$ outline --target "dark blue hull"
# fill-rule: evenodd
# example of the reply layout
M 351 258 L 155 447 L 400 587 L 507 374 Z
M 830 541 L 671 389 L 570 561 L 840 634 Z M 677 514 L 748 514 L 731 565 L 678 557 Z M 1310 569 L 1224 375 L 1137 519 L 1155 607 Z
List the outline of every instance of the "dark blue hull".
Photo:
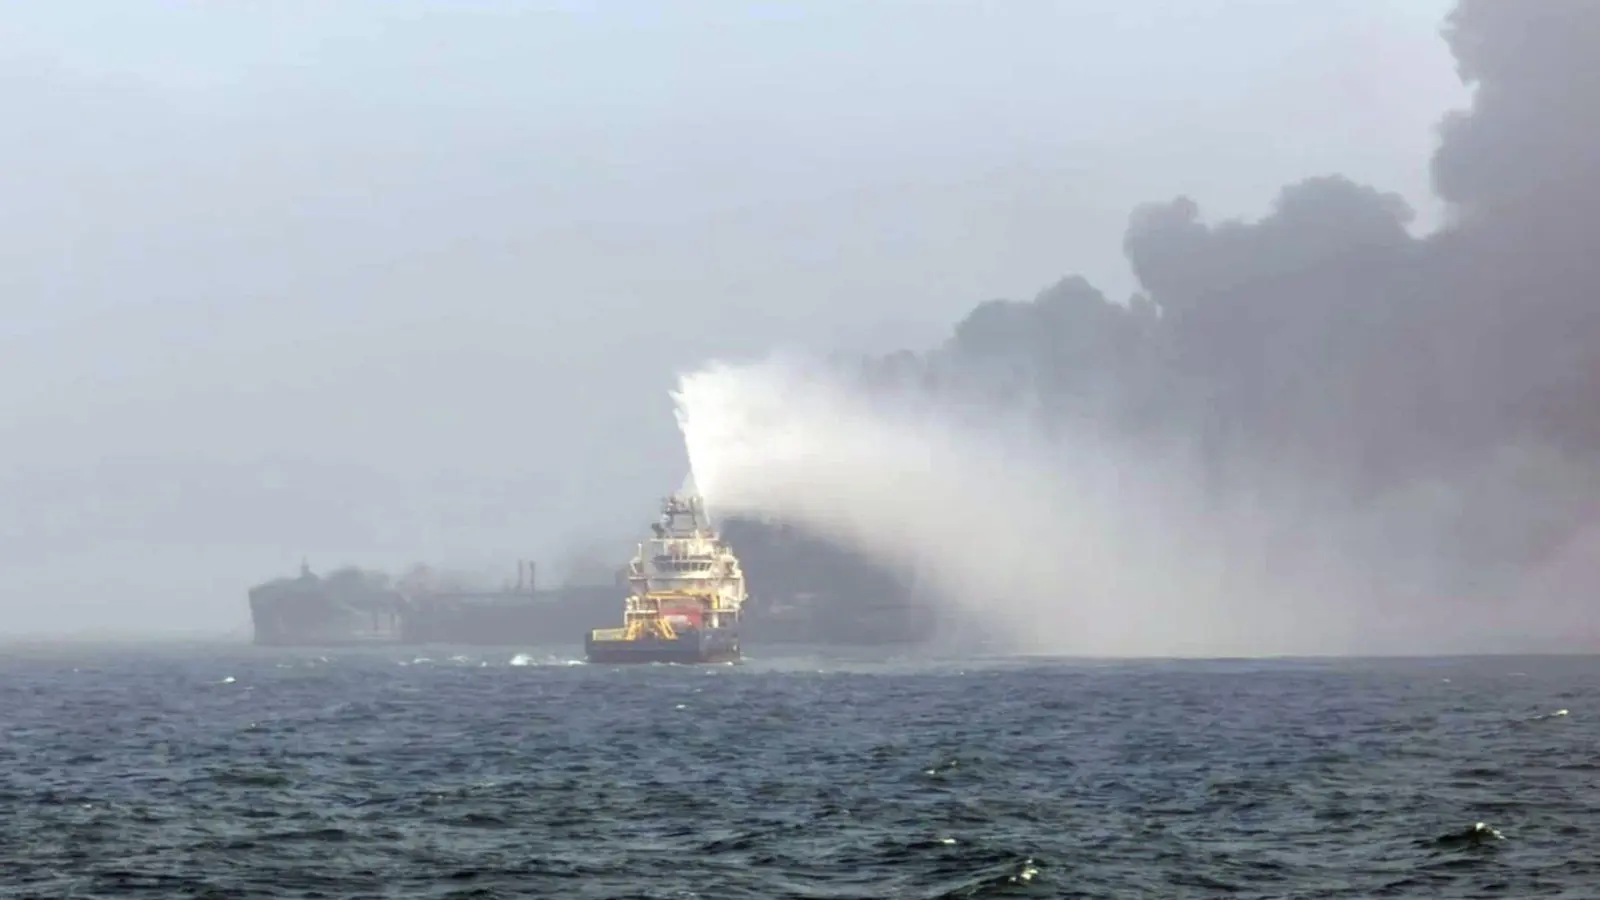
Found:
M 600 664 L 664 663 L 693 664 L 735 662 L 741 659 L 738 630 L 734 628 L 684 629 L 673 639 L 663 639 L 655 636 L 645 637 L 636 640 L 596 639 L 592 633 L 586 637 L 585 648 L 588 662 Z

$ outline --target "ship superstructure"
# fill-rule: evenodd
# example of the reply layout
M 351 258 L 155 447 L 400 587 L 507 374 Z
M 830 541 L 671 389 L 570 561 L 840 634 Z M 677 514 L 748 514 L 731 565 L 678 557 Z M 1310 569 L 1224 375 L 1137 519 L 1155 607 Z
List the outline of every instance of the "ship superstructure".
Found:
M 626 571 L 629 593 L 624 604 L 623 626 L 619 628 L 594 629 L 586 638 L 586 652 L 590 662 L 726 662 L 740 659 L 739 623 L 747 595 L 744 574 L 736 556 L 711 525 L 701 498 L 694 494 L 675 494 L 662 501 L 660 520 L 652 525 L 652 537 L 638 545 L 637 552 Z

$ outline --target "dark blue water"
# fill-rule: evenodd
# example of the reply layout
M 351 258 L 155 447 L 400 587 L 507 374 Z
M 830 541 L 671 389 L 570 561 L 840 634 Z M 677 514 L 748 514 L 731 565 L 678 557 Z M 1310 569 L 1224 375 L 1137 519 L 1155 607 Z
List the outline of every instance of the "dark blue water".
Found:
M 1600 887 L 1600 660 L 1571 658 L 1269 663 L 861 662 L 810 656 L 762 658 L 737 667 L 612 669 L 569 664 L 560 654 L 464 651 L 264 651 L 239 648 L 124 650 L 81 648 L 6 651 L 0 685 L 0 895 L 44 897 L 597 897 L 707 898 L 1072 897 L 1589 897 Z

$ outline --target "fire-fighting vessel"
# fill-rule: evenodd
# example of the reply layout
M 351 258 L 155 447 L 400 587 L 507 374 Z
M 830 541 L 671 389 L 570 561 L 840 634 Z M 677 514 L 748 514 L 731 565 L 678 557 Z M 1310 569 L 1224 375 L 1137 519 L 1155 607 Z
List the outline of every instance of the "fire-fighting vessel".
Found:
M 705 663 L 738 661 L 741 656 L 739 640 L 740 617 L 747 595 L 744 575 L 738 559 L 711 524 L 698 494 L 682 493 L 671 495 L 662 502 L 660 520 L 652 525 L 653 537 L 640 544 L 626 571 L 630 591 L 624 606 L 623 627 L 591 630 L 585 641 L 586 656 L 591 663 Z

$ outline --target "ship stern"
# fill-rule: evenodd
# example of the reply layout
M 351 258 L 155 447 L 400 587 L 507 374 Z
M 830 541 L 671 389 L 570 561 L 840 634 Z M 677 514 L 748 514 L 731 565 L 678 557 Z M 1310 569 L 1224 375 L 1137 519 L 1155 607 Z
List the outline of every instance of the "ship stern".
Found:
M 682 630 L 671 637 L 648 634 L 629 638 L 623 629 L 597 629 L 590 631 L 585 640 L 586 659 L 592 664 L 644 664 L 648 663 L 695 664 L 731 663 L 741 661 L 741 654 L 737 630 L 732 628 Z

